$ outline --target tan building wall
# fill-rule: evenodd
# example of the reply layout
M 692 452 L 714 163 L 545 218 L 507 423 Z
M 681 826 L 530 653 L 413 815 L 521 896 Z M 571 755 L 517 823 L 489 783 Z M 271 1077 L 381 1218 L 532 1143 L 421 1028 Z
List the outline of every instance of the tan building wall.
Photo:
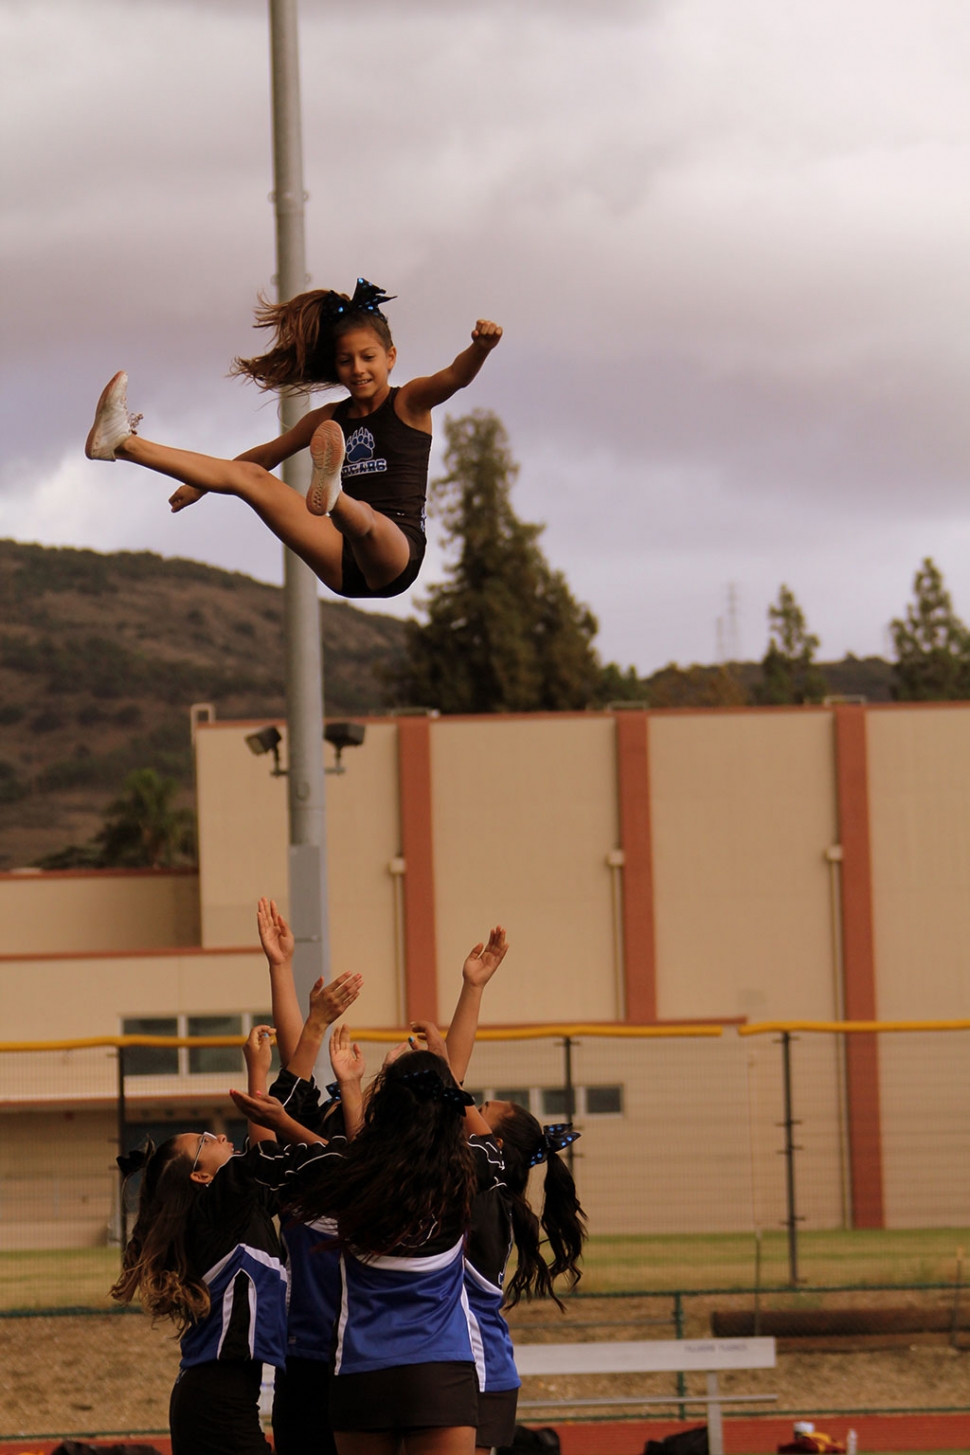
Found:
M 366 985 L 351 1022 L 373 1027 L 399 1022 L 411 972 L 404 954 L 406 915 L 429 914 L 441 1020 L 450 1016 L 466 951 L 498 919 L 507 925 L 513 951 L 484 999 L 484 1024 L 614 1020 L 632 948 L 622 942 L 623 845 L 638 826 L 649 826 L 650 870 L 639 869 L 653 908 L 649 963 L 660 1020 L 831 1018 L 835 1012 L 836 904 L 826 851 L 840 841 L 840 815 L 853 811 L 871 852 L 871 933 L 877 1013 L 888 1019 L 970 1015 L 970 706 L 870 709 L 864 718 L 868 771 L 845 800 L 833 713 L 817 709 L 651 713 L 642 731 L 650 762 L 633 827 L 612 714 L 435 720 L 427 724 L 430 781 L 422 817 L 433 893 L 416 902 L 402 850 L 402 759 L 396 722 L 368 721 L 365 745 L 346 754 L 347 773 L 327 778 L 333 971 L 362 970 Z M 0 876 L 7 954 L 0 957 L 1 1032 L 8 1041 L 117 1034 L 125 1017 L 237 1014 L 268 1009 L 268 979 L 255 937 L 254 901 L 267 892 L 287 908 L 286 783 L 243 743 L 254 724 L 214 724 L 197 733 L 200 854 L 198 920 L 192 875 L 78 875 Z M 776 1228 L 782 1215 L 778 1047 L 768 1039 L 741 1040 L 729 1029 L 720 1043 L 579 1040 L 576 1079 L 623 1085 L 623 1115 L 589 1120 L 577 1165 L 598 1232 Z M 883 1149 L 880 1185 L 887 1224 L 903 1227 L 966 1221 L 970 1159 L 964 1037 L 880 1039 L 867 1114 Z M 799 1209 L 809 1227 L 837 1227 L 844 1217 L 835 1043 L 805 1036 L 795 1047 L 795 1089 L 799 1131 Z M 0 1108 L 5 1128 L 32 1105 L 56 1117 L 79 1099 L 109 1115 L 115 1074 L 113 1053 L 101 1051 L 33 1058 L 0 1056 Z M 529 1041 L 518 1047 L 479 1047 L 470 1084 L 554 1089 L 561 1074 L 561 1049 Z M 227 1076 L 181 1076 L 139 1080 L 132 1105 L 224 1112 Z M 54 1120 L 42 1125 L 54 1157 L 72 1134 Z M 105 1225 L 101 1205 L 78 1218 L 79 1238 Z
M 262 894 L 276 899 L 284 915 L 288 913 L 287 806 L 286 777 L 271 777 L 272 757 L 252 755 L 244 739 L 263 723 L 198 725 L 195 742 L 196 757 L 201 944 L 207 948 L 257 944 L 254 906 Z M 285 739 L 281 747 L 285 765 Z
M 775 1018 L 828 1018 L 835 1014 L 831 891 L 824 851 L 837 841 L 831 718 L 826 711 L 656 715 L 650 722 L 651 797 L 657 937 L 658 1014 L 665 1019 L 704 1016 L 744 1016 L 752 1020 Z
M 72 871 L 0 873 L 0 955 L 164 948 L 200 943 L 198 875 L 194 872 L 142 870 Z
M 366 1024 L 391 1024 L 400 1018 L 401 948 L 399 944 L 399 890 L 390 866 L 400 853 L 396 727 L 389 723 L 368 723 L 364 745 L 346 753 L 346 773 L 327 777 L 327 837 L 332 969 L 335 976 L 351 970 L 363 973 L 366 982 L 357 1010 Z M 271 776 L 272 757 L 252 755 L 243 741 L 257 724 L 213 724 L 196 729 L 202 942 L 207 947 L 256 944 L 255 903 L 262 894 L 276 899 L 284 915 L 288 914 L 287 778 Z M 282 762 L 286 763 L 286 726 L 280 723 Z M 326 767 L 336 766 L 330 744 L 324 745 Z
M 940 706 L 867 712 L 875 951 L 877 968 L 877 1012 L 881 1018 L 970 1018 L 970 706 Z
M 161 1017 L 181 1014 L 213 1015 L 265 1008 L 270 1001 L 266 962 L 260 951 L 206 952 L 197 949 L 163 954 L 111 954 L 83 956 L 5 958 L 0 964 L 5 1040 L 34 1041 L 119 1035 L 124 1017 Z M 7 1059 L 0 1056 L 0 1072 Z
M 484 1006 L 484 1023 L 615 1019 L 617 1002 L 612 879 L 606 856 L 617 847 L 616 775 L 613 721 L 608 717 L 485 720 L 442 720 L 431 725 L 433 833 L 440 1015 L 446 1019 L 461 987 L 461 966 L 470 948 L 497 922 L 504 923 L 514 949 L 513 974 L 496 978 Z

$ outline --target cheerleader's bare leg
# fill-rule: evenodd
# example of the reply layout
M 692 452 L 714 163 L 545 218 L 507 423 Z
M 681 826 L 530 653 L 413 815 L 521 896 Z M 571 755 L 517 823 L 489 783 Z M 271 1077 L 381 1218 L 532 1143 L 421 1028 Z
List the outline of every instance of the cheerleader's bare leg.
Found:
M 409 562 L 409 547 L 406 537 L 391 520 L 342 492 L 330 518 L 314 516 L 307 511 L 304 498 L 264 468 L 249 461 L 224 460 L 158 444 L 133 434 L 115 449 L 116 457 L 163 474 L 202 491 L 233 495 L 246 501 L 280 540 L 306 562 L 324 584 L 336 592 L 341 591 L 343 539 L 346 535 L 369 588 L 380 589 L 401 574 Z

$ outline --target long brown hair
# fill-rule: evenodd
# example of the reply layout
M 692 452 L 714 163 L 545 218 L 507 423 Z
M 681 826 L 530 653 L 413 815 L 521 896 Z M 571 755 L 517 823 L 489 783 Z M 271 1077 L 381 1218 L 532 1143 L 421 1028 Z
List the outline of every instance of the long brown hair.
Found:
M 181 1150 L 174 1136 L 156 1148 L 148 1143 L 136 1223 L 124 1255 L 121 1274 L 110 1291 L 113 1299 L 128 1305 L 138 1293 L 143 1308 L 155 1318 L 166 1317 L 173 1319 L 180 1334 L 207 1315 L 211 1305 L 206 1283 L 190 1277 L 185 1240 L 188 1217 L 202 1186 L 191 1179 L 192 1160 Z
M 372 309 L 346 307 L 339 314 L 335 312 L 335 301 L 342 299 L 345 305 L 353 304 L 349 295 L 328 290 L 312 290 L 281 303 L 271 303 L 260 293 L 254 327 L 274 330 L 273 344 L 265 353 L 251 358 L 235 358 L 229 374 L 246 376 L 266 391 L 288 387 L 307 389 L 335 387 L 339 384 L 336 366 L 336 346 L 339 338 L 352 329 L 365 327 L 371 330 L 386 350 L 394 346 L 385 316 Z
M 585 1214 L 579 1202 L 575 1182 L 565 1162 L 549 1144 L 542 1126 L 526 1108 L 514 1103 L 494 1131 L 501 1140 L 506 1186 L 511 1196 L 512 1231 L 517 1253 L 515 1273 L 506 1288 L 506 1304 L 513 1308 L 521 1298 L 552 1297 L 560 1309 L 564 1308 L 554 1289 L 555 1279 L 565 1277 L 571 1290 L 582 1276 L 578 1264 L 587 1234 Z M 526 1197 L 530 1169 L 541 1161 L 546 1165 L 541 1216 L 537 1216 Z M 544 1255 L 542 1233 L 551 1252 L 551 1261 Z
M 418 1050 L 401 1056 L 382 1071 L 367 1102 L 361 1130 L 350 1145 L 337 1175 L 307 1187 L 292 1209 L 304 1222 L 325 1215 L 336 1218 L 340 1245 L 374 1257 L 417 1248 L 441 1229 L 454 1229 L 456 1239 L 468 1227 L 476 1180 L 475 1155 L 468 1146 L 459 1090 L 445 1061 L 428 1051 Z

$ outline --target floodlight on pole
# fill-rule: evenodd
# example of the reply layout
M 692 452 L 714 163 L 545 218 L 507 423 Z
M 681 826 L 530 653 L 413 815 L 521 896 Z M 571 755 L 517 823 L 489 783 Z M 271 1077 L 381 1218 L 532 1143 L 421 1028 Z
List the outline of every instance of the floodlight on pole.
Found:
M 330 979 L 327 902 L 324 769 L 321 740 L 323 731 L 323 670 L 317 581 L 311 569 L 288 549 L 284 551 L 285 658 L 286 662 L 290 917 L 295 937 L 294 976 L 301 1005 L 306 1005 L 310 988 L 319 976 Z M 297 10 L 297 0 L 269 0 L 277 273 L 277 298 L 282 302 L 304 291 L 307 284 Z M 284 462 L 282 472 L 285 483 L 305 495 L 309 479 L 309 463 L 305 450 Z M 282 430 L 291 430 L 307 410 L 306 396 L 285 390 L 279 399 Z

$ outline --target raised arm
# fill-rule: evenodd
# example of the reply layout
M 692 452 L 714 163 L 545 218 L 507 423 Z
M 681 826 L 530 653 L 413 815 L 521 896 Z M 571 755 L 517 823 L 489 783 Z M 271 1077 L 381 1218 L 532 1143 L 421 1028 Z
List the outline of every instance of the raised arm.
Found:
M 363 1100 L 361 1084 L 365 1068 L 364 1060 L 358 1044 L 352 1041 L 347 1026 L 337 1026 L 332 1035 L 329 1048 L 331 1063 L 340 1091 L 340 1098 L 344 1116 L 344 1125 L 348 1140 L 352 1140 L 359 1132 L 363 1118 Z
M 296 1048 L 303 1025 L 303 1017 L 296 992 L 293 974 L 294 935 L 273 900 L 263 897 L 257 903 L 257 922 L 260 941 L 267 959 L 271 988 L 272 1013 L 282 1064 L 287 1065 Z
M 471 950 L 464 963 L 462 973 L 462 988 L 447 1036 L 448 1057 L 455 1079 L 463 1083 L 475 1043 L 482 996 L 485 987 L 505 957 L 508 948 L 503 927 L 497 926 L 491 930 L 487 944 L 479 943 Z
M 244 1093 L 232 1088 L 229 1093 L 234 1103 L 246 1116 L 251 1128 L 255 1126 L 260 1134 L 252 1140 L 263 1140 L 294 1144 L 327 1144 L 327 1139 L 307 1129 L 293 1119 L 279 1100 L 263 1092 Z
M 266 1096 L 272 1056 L 273 1033 L 271 1027 L 259 1025 L 252 1028 L 244 1047 L 244 1057 L 247 1069 L 248 1093 L 252 1099 Z M 273 1139 L 273 1132 L 250 1118 L 247 1127 L 250 1144 Z
M 398 398 L 398 408 L 407 422 L 424 429 L 429 428 L 428 416 L 434 407 L 445 402 L 474 379 L 491 351 L 497 346 L 502 336 L 502 328 L 491 320 L 479 319 L 472 332 L 472 343 L 456 357 L 450 365 L 430 376 L 416 378 L 402 386 Z
M 304 1017 L 298 1001 L 293 975 L 293 956 L 295 944 L 292 932 L 280 914 L 274 901 L 262 897 L 257 905 L 257 919 L 261 943 L 267 958 L 271 984 L 272 1011 L 282 1065 L 292 1070 L 304 1030 Z M 322 1020 L 318 1050 L 327 1026 L 339 1017 L 356 999 L 362 984 L 362 975 L 346 972 L 328 986 L 319 980 L 311 992 L 311 1013 L 315 1009 L 317 1020 Z M 293 1072 L 308 1080 L 314 1066 L 312 1062 L 307 1072 Z
M 351 972 L 347 972 L 327 987 L 320 978 L 311 989 L 309 1011 L 293 1053 L 285 1064 L 288 1071 L 305 1081 L 311 1078 L 327 1029 L 353 1002 L 359 993 L 362 977 Z

